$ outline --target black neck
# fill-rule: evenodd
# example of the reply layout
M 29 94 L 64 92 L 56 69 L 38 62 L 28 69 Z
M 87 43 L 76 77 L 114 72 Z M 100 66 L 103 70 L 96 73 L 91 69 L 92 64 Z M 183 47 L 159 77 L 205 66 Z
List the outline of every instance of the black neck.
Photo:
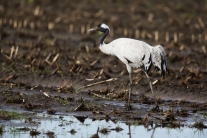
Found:
M 104 43 L 105 38 L 109 35 L 109 30 L 107 29 L 103 34 L 101 37 L 99 41 L 100 45 L 103 45 Z

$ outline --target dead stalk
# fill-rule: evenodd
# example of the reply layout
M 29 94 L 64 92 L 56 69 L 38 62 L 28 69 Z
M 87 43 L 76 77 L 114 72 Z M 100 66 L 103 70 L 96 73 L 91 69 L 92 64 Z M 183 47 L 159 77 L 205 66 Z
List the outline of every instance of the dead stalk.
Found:
M 125 27 L 123 31 L 125 37 L 126 36 L 128 35 L 128 31 Z
M 70 24 L 69 27 L 69 32 L 72 33 L 73 33 L 74 26 L 72 25 L 74 24 Z
M 49 59 L 51 55 L 51 53 L 50 53 L 45 60 L 45 62 L 49 64 L 49 65 L 53 65 L 54 63 L 57 59 L 59 57 L 59 53 L 57 54 L 56 55 L 53 59 L 51 63 L 49 60 Z
M 49 95 L 45 92 L 42 93 L 47 97 L 49 97 Z
M 203 29 L 205 29 L 205 25 L 201 17 L 198 17 L 198 21 L 200 25 Z
M 98 61 L 100 59 L 97 59 L 91 63 L 90 66 L 91 66 L 95 65 Z
M 4 55 L 7 59 L 12 60 L 13 56 L 15 59 L 18 52 L 19 47 L 17 46 L 15 50 L 14 46 L 12 46 L 10 53 L 10 55 L 8 56 L 4 54 Z
M 85 26 L 83 24 L 81 27 L 81 34 L 84 34 L 85 32 Z
M 87 85 L 79 88 L 78 91 L 84 88 L 90 87 L 96 85 L 101 84 L 107 82 L 109 82 L 117 80 L 117 78 L 112 78 L 107 80 L 106 80 L 94 83 L 90 84 Z
M 90 94 L 92 94 L 97 97 L 101 98 L 105 98 L 105 97 L 100 95 L 93 92 L 90 92 Z
M 169 42 L 169 32 L 166 32 L 166 42 Z
M 17 46 L 15 50 L 14 58 L 16 58 L 16 56 L 18 52 L 19 47 Z
M 157 42 L 159 39 L 159 32 L 157 31 L 155 31 L 155 41 Z
M 207 54 L 205 46 L 203 44 L 202 49 L 203 53 L 206 54 Z
M 139 36 L 139 30 L 135 30 L 135 38 L 137 38 L 138 40 Z
M 174 42 L 177 43 L 178 41 L 177 33 L 174 33 Z
M 15 51 L 14 46 L 12 46 L 9 58 L 12 59 L 12 58 L 14 51 Z

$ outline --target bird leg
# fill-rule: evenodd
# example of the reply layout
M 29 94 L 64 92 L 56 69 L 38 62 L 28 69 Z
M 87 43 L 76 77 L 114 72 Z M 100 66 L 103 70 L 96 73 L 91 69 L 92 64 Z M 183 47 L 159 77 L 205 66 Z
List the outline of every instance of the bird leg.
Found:
M 130 103 L 131 95 L 131 86 L 132 84 L 131 73 L 129 73 L 129 81 L 130 79 L 129 86 L 129 90 L 128 103 L 128 109 L 129 111 L 131 107 Z
M 153 91 L 152 83 L 148 74 L 144 71 L 146 75 L 149 82 L 149 83 L 151 90 L 153 96 L 155 101 L 156 106 L 158 106 L 157 101 L 155 95 Z
M 130 84 L 132 84 L 131 72 L 130 74 L 129 72 L 129 76 Z
M 131 90 L 132 80 L 131 75 L 132 69 L 130 65 L 128 64 L 127 65 L 126 64 L 127 70 L 129 74 L 129 82 L 130 80 L 129 85 L 129 93 L 128 100 L 128 104 L 127 107 L 128 105 L 128 110 L 132 109 L 131 108 L 130 102 L 131 96 Z

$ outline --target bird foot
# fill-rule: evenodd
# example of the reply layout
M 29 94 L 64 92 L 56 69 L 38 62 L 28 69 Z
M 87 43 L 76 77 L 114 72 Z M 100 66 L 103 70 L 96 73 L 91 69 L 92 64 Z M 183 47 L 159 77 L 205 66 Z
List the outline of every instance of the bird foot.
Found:
M 133 109 L 130 103 L 126 103 L 125 105 L 125 109 L 126 107 L 128 111 L 132 110 Z
M 155 112 L 159 112 L 160 110 L 160 108 L 158 104 L 155 105 L 155 106 L 150 109 L 150 111 Z

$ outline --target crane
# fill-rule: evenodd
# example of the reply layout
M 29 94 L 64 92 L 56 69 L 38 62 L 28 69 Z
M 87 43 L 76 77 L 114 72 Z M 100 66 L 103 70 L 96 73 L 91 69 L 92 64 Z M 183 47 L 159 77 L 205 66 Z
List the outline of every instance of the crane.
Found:
M 156 71 L 161 71 L 161 76 L 165 76 L 168 73 L 167 62 L 166 54 L 164 48 L 160 45 L 155 46 L 151 46 L 145 42 L 142 41 L 129 38 L 118 38 L 107 44 L 103 43 L 106 38 L 110 33 L 110 29 L 106 24 L 102 23 L 95 27 L 88 30 L 89 31 L 99 31 L 103 33 L 99 41 L 100 46 L 99 47 L 102 52 L 106 54 L 113 55 L 119 58 L 126 66 L 127 70 L 129 74 L 129 90 L 128 105 L 128 109 L 130 109 L 131 108 L 130 101 L 131 92 L 132 78 L 131 79 L 132 68 L 141 68 L 144 72 L 149 82 L 150 88 L 155 101 L 156 106 L 157 106 L 157 102 L 153 90 L 152 83 L 148 74 L 149 71 L 152 65 L 154 65 Z

